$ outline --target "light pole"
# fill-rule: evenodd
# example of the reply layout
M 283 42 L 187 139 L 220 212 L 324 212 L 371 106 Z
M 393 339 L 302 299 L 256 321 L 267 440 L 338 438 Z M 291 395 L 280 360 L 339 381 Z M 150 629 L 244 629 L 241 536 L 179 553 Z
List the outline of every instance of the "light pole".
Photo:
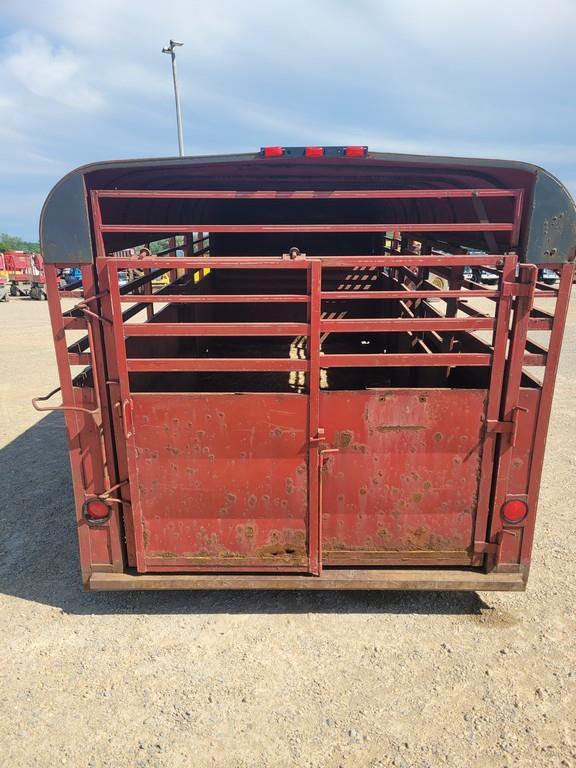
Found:
M 182 124 L 178 86 L 177 80 L 175 48 L 184 45 L 180 42 L 177 42 L 171 39 L 169 42 L 169 46 L 163 48 L 162 52 L 171 55 L 171 59 L 173 79 L 175 100 L 178 136 L 179 154 L 182 158 L 184 154 L 184 148 Z

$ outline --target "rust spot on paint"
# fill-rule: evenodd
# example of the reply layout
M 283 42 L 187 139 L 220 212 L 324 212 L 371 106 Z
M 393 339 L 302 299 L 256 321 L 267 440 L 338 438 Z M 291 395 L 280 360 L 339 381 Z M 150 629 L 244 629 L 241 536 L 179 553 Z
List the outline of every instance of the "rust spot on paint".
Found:
M 430 481 L 425 481 L 423 484 L 423 488 L 426 490 L 428 490 L 431 488 L 431 484 Z
M 337 447 L 342 448 L 347 448 L 352 441 L 353 437 L 353 432 L 348 430 L 343 430 L 345 431 L 337 432 L 335 441 Z
M 250 495 L 248 498 L 248 506 L 252 508 L 256 506 L 257 502 L 257 497 L 254 495 Z
M 286 492 L 287 494 L 291 494 L 293 492 L 294 486 L 293 480 L 291 478 L 287 478 L 286 481 L 285 488 L 286 486 Z
M 417 431 L 423 430 L 426 428 L 421 425 L 379 425 L 375 427 L 377 432 L 385 433 L 388 432 Z
M 359 490 L 360 495 L 366 495 L 367 493 L 367 488 L 364 486 L 362 486 Z
M 283 431 L 281 428 L 277 427 L 273 429 L 271 433 L 272 437 L 281 437 L 283 433 Z
M 443 434 L 440 432 L 436 432 L 434 435 L 434 439 L 437 443 L 438 442 L 442 441 L 443 437 Z
M 306 557 L 305 549 L 300 547 L 289 545 L 272 545 L 263 547 L 257 549 L 256 552 L 257 557 L 265 558 L 272 557 L 276 559 L 298 559 Z
M 226 500 L 231 504 L 235 503 L 237 499 L 237 497 L 235 494 L 231 493 L 227 493 L 226 496 Z
M 421 502 L 423 497 L 421 493 L 417 493 L 413 495 L 412 499 L 415 503 L 419 503 Z
M 422 403 L 426 403 L 428 400 L 428 396 L 425 394 L 420 394 L 418 398 L 419 402 Z

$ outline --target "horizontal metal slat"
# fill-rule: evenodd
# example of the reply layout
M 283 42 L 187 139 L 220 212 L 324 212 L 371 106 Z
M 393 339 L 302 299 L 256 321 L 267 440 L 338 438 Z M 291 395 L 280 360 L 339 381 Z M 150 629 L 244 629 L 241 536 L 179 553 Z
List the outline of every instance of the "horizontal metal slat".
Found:
M 322 331 L 339 332 L 375 332 L 438 331 L 458 331 L 491 330 L 494 326 L 494 320 L 490 318 L 405 318 L 369 319 L 337 319 L 321 320 L 320 326 Z
M 539 318 L 533 318 L 531 317 L 528 322 L 528 330 L 537 330 L 548 331 L 552 330 L 553 319 Z
M 505 232 L 513 230 L 514 225 L 508 222 L 486 223 L 477 222 L 459 223 L 367 223 L 311 224 L 306 223 L 292 224 L 215 224 L 211 223 L 199 224 L 125 224 L 103 224 L 100 230 L 104 233 L 143 233 L 182 234 L 195 232 L 199 230 L 216 233 L 313 233 L 357 233 L 388 232 L 392 231 L 403 232 Z
M 478 353 L 444 353 L 422 354 L 392 354 L 339 354 L 321 355 L 320 360 L 321 367 L 419 367 L 440 366 L 445 367 L 468 366 L 489 366 L 493 355 Z
M 138 324 L 127 324 L 122 327 L 125 337 L 136 336 L 154 336 L 158 337 L 167 336 L 291 336 L 308 335 L 309 325 L 305 323 L 219 323 L 166 323 L 153 322 Z
M 297 294 L 288 295 L 266 294 L 179 294 L 172 295 L 167 294 L 156 294 L 152 295 L 126 296 L 121 297 L 121 302 L 134 303 L 309 303 L 309 296 Z
M 63 316 L 62 321 L 62 326 L 65 331 L 83 331 L 87 330 L 87 320 L 83 317 Z
M 399 199 L 493 197 L 517 197 L 522 190 L 510 189 L 489 189 L 450 189 L 390 190 L 341 190 L 325 191 L 303 190 L 288 191 L 274 190 L 243 191 L 227 190 L 97 190 L 96 195 L 100 198 L 162 199 L 337 199 Z
M 429 289 L 419 290 L 389 290 L 385 291 L 375 290 L 369 290 L 369 287 L 364 288 L 365 283 L 360 283 L 358 289 L 354 288 L 336 291 L 323 291 L 321 297 L 327 300 L 368 299 L 399 299 L 452 298 L 465 299 L 472 298 L 484 298 L 497 297 L 499 292 L 492 290 L 481 290 L 469 291 Z
M 523 361 L 523 366 L 531 366 L 542 367 L 546 365 L 547 359 L 547 355 L 543 354 L 529 354 L 524 354 Z
M 231 358 L 205 358 L 197 359 L 175 358 L 132 358 L 127 360 L 127 367 L 129 372 L 217 372 L 225 371 L 264 372 L 309 371 L 309 361 L 296 359 L 269 359 Z
M 162 268 L 167 269 L 181 268 L 196 269 L 204 267 L 234 269 L 309 269 L 312 261 L 320 261 L 324 272 L 332 267 L 360 268 L 365 267 L 404 267 L 408 264 L 412 266 L 439 266 L 448 263 L 453 266 L 500 265 L 508 259 L 515 258 L 500 254 L 464 255 L 432 255 L 415 256 L 403 255 L 352 255 L 348 256 L 328 255 L 313 259 L 286 259 L 279 257 L 213 257 L 205 258 L 183 257 L 164 257 L 160 258 L 148 257 L 141 259 L 133 257 L 102 257 L 97 260 L 113 268 L 122 269 Z M 479 285 L 472 287 L 483 288 Z M 432 290 L 435 286 L 429 286 Z
M 69 365 L 77 365 L 90 366 L 92 363 L 91 353 L 78 353 L 68 352 L 68 361 Z

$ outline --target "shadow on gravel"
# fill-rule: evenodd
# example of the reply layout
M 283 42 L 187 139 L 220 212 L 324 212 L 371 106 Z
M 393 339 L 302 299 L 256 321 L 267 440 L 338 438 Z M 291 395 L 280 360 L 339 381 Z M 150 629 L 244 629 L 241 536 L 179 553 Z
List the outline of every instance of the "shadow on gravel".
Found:
M 0 473 L 3 489 L 0 499 L 0 593 L 61 608 L 66 613 L 79 614 L 282 613 L 480 614 L 481 609 L 488 607 L 476 593 L 426 592 L 336 592 L 272 591 L 256 590 L 248 592 L 222 591 L 84 593 L 81 588 L 71 482 L 63 418 L 60 413 L 51 413 L 0 451 Z

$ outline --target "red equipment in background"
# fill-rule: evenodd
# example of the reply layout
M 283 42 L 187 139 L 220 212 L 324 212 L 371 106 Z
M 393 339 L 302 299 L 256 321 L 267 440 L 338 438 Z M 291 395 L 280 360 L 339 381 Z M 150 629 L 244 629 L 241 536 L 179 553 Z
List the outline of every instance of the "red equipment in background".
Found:
M 10 296 L 25 296 L 39 300 L 46 299 L 46 282 L 41 254 L 21 251 L 6 251 L 3 255 L 3 269 L 5 278 L 10 286 Z

